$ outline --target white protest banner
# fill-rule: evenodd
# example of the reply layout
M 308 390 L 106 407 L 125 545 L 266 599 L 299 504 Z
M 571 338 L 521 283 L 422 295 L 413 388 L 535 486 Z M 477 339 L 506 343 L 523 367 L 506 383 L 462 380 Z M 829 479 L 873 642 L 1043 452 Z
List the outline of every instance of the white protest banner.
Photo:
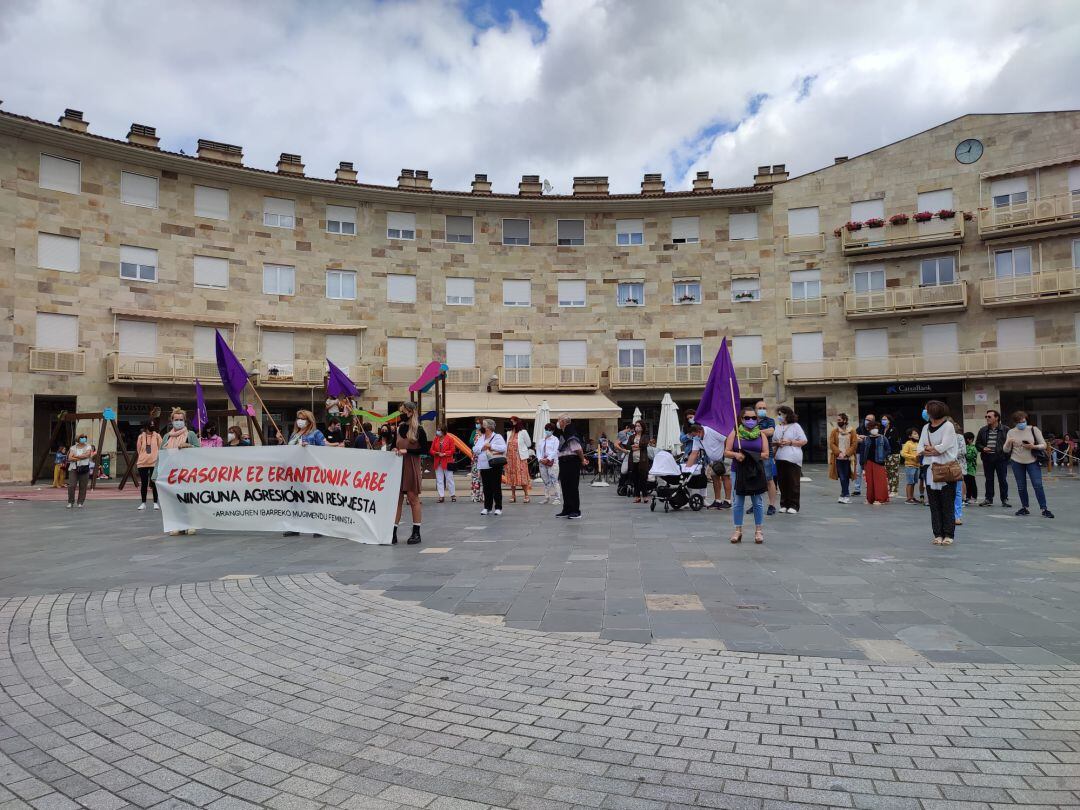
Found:
M 195 528 L 238 531 L 292 531 L 340 537 L 363 543 L 390 544 L 400 486 L 402 463 L 397 453 L 312 446 L 275 446 L 267 447 L 196 448 L 160 451 L 156 477 L 165 532 Z

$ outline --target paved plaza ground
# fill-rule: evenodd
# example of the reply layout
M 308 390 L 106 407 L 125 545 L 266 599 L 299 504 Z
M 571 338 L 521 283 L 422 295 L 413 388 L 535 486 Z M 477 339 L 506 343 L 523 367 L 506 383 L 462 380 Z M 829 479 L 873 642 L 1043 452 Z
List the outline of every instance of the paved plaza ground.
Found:
M 764 547 L 729 545 L 730 513 L 650 513 L 603 489 L 584 491 L 585 521 L 563 522 L 542 504 L 509 504 L 502 518 L 482 518 L 473 503 L 427 504 L 423 546 L 369 547 L 329 538 L 204 533 L 191 537 L 162 537 L 158 513 L 136 511 L 130 498 L 101 497 L 79 512 L 52 500 L 3 501 L 0 509 L 0 807 L 425 808 L 658 808 L 731 807 L 988 808 L 1010 805 L 1080 807 L 1080 533 L 1070 513 L 1080 491 L 1076 481 L 1054 481 L 1047 491 L 1060 519 L 1016 518 L 1001 508 L 970 509 L 953 548 L 931 547 L 926 507 L 839 505 L 821 469 L 809 469 L 802 515 L 771 518 Z

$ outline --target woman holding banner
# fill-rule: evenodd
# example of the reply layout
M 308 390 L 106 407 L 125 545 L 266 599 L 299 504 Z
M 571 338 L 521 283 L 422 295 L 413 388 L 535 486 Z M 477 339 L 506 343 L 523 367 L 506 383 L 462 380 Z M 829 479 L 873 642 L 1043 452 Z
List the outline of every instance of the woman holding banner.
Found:
M 197 433 L 187 426 L 185 410 L 178 408 L 173 408 L 170 418 L 172 427 L 164 434 L 164 442 L 161 449 L 166 450 L 179 450 L 200 447 L 200 440 Z M 185 530 L 176 530 L 168 533 L 174 536 L 182 534 L 194 535 L 196 531 L 193 527 Z M 156 479 L 156 467 L 154 475 Z
M 407 541 L 408 544 L 419 544 L 421 540 L 420 530 L 422 519 L 422 510 L 420 496 L 422 485 L 421 458 L 422 448 L 428 447 L 428 440 L 425 432 L 419 423 L 419 414 L 416 404 L 410 401 L 401 403 L 400 410 L 402 419 L 398 427 L 395 450 L 402 458 L 403 462 L 401 484 L 392 543 L 397 543 L 397 527 L 400 523 L 404 499 L 409 501 L 413 525 L 411 533 Z
M 326 446 L 326 439 L 323 433 L 317 428 L 314 416 L 310 411 L 301 409 L 297 411 L 293 432 L 288 441 L 288 445 L 313 446 Z M 279 431 L 278 438 L 283 438 Z

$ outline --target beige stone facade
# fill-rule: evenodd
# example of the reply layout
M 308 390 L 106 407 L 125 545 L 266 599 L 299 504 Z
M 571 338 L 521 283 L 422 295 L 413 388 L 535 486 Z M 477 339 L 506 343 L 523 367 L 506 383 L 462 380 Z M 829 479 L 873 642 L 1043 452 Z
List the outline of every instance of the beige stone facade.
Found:
M 983 406 L 1045 405 L 1046 418 L 1075 430 L 1080 234 L 1080 112 L 968 116 L 859 157 L 789 181 L 781 166 L 759 168 L 753 186 L 721 190 L 700 176 L 693 191 L 665 193 L 660 179 L 647 174 L 641 195 L 611 195 L 604 177 L 577 178 L 573 196 L 542 196 L 538 178 L 525 176 L 517 194 L 497 194 L 480 174 L 469 193 L 437 191 L 424 171 L 403 170 L 397 188 L 358 184 L 352 164 L 343 164 L 333 182 L 304 177 L 301 156 L 283 154 L 277 172 L 243 168 L 240 148 L 200 141 L 199 158 L 159 151 L 154 130 L 134 124 L 127 143 L 94 135 L 74 110 L 58 126 L 0 113 L 0 383 L 5 391 L 0 480 L 26 480 L 58 411 L 117 409 L 122 423 L 135 425 L 152 405 L 191 404 L 193 377 L 213 382 L 208 328 L 220 328 L 257 375 L 258 389 L 272 411 L 286 419 L 295 408 L 321 404 L 324 357 L 337 355 L 364 389 L 364 403 L 379 411 L 405 397 L 419 364 L 474 354 L 473 363 L 452 362 L 450 402 L 460 417 L 487 392 L 596 404 L 610 399 L 626 412 L 655 409 L 666 390 L 681 404 L 695 404 L 722 336 L 734 337 L 743 397 L 794 400 L 820 443 L 824 418 L 894 401 L 906 417 L 918 398 L 940 390 L 973 427 Z M 922 201 L 941 201 L 947 188 L 957 217 L 833 233 L 855 212 L 914 215 Z M 980 140 L 984 154 L 971 165 L 957 162 L 955 148 L 969 137 Z M 998 251 L 1016 250 L 1014 276 L 993 280 Z M 924 259 L 944 260 L 934 271 L 947 281 L 951 256 L 952 283 L 924 284 Z M 611 409 L 588 426 L 594 434 L 615 426 Z M 225 406 L 220 390 L 207 385 L 211 408 Z M 990 194 L 1008 187 L 1009 204 L 995 206 Z M 528 341 L 530 361 L 510 360 Z M 527 231 L 527 244 L 506 244 Z M 1015 190 L 1026 179 L 1026 200 Z

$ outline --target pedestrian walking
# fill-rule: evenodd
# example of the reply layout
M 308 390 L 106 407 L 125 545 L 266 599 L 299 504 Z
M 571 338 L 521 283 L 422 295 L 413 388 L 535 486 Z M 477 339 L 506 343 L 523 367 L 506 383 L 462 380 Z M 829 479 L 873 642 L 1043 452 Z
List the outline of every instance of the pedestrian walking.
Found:
M 68 495 L 67 508 L 83 508 L 85 503 L 87 488 L 89 482 L 94 458 L 98 455 L 96 449 L 88 441 L 86 433 L 80 433 L 76 438 L 76 443 L 69 448 L 67 453 L 68 465 L 67 487 Z
M 162 437 L 154 429 L 152 421 L 145 421 L 142 425 L 142 430 L 136 442 L 137 462 L 137 470 L 140 480 L 140 492 L 141 500 L 138 511 L 146 510 L 148 489 L 152 489 L 154 510 L 160 510 L 158 492 L 153 477 L 162 444 Z
M 510 417 L 510 428 L 506 434 L 507 449 L 506 453 L 507 461 L 504 469 L 505 481 L 510 490 L 510 503 L 517 503 L 516 489 L 521 488 L 523 492 L 523 503 L 529 503 L 532 477 L 529 472 L 528 465 L 532 443 L 529 434 L 520 418 L 515 415 Z
M 1007 473 L 1011 458 L 1004 448 L 1009 428 L 1002 424 L 1000 412 L 990 408 L 985 415 L 986 425 L 982 427 L 976 437 L 975 446 L 983 462 L 984 476 L 984 500 L 979 503 L 980 507 L 993 506 L 995 492 L 995 477 L 998 484 L 998 491 L 1002 508 L 1011 508 L 1008 498 L 1009 489 Z
M 764 463 L 770 453 L 769 439 L 764 434 L 759 424 L 759 418 L 754 408 L 743 408 L 740 417 L 740 422 L 726 440 L 725 456 L 733 461 L 735 494 L 732 512 L 735 529 L 730 539 L 733 544 L 741 543 L 746 503 L 746 498 L 750 499 L 755 525 L 754 543 L 761 544 L 764 540 L 764 494 L 768 489 Z
M 456 494 L 454 476 L 450 466 L 455 454 L 456 446 L 452 437 L 447 434 L 443 428 L 437 428 L 430 449 L 433 464 L 439 503 L 444 503 L 447 495 L 451 498 L 451 502 L 456 502 Z
M 550 503 L 556 505 L 561 504 L 561 495 L 559 483 L 559 475 L 558 452 L 559 440 L 554 436 L 555 424 L 549 422 L 544 426 L 543 437 L 536 449 L 538 459 L 540 476 L 545 488 L 545 496 L 544 503 Z
M 1015 513 L 1018 517 L 1030 515 L 1027 482 L 1029 479 L 1033 489 L 1043 517 L 1054 518 L 1053 514 L 1048 508 L 1042 481 L 1042 468 L 1047 452 L 1046 440 L 1038 427 L 1029 424 L 1026 411 L 1018 411 L 1013 414 L 1014 427 L 1008 431 L 1004 445 L 1005 452 L 1009 454 L 1012 469 L 1019 494 L 1021 508 Z
M 879 424 L 875 421 L 865 422 L 867 433 L 860 436 L 859 449 L 859 456 L 865 479 L 867 504 L 875 505 L 888 503 L 889 493 L 885 464 L 889 454 L 890 447 L 888 441 L 881 435 Z
M 502 469 L 506 463 L 507 441 L 495 431 L 495 422 L 491 419 L 483 419 L 480 423 L 480 428 L 476 433 L 475 441 L 473 447 L 474 459 L 480 475 L 483 491 L 483 508 L 480 515 L 492 514 L 497 516 L 502 514 Z
M 780 513 L 798 514 L 801 504 L 801 482 L 803 458 L 803 448 L 807 443 L 807 436 L 798 422 L 798 415 L 791 407 L 784 405 L 778 408 L 776 426 L 769 442 L 774 456 L 779 479 Z
M 558 438 L 559 480 L 563 496 L 563 509 L 557 516 L 576 520 L 582 517 L 580 501 L 580 485 L 581 469 L 584 463 L 584 449 L 581 441 L 572 425 L 572 420 L 568 414 L 561 414 L 557 420 L 554 435 Z
M 946 404 L 937 400 L 927 401 L 922 414 L 926 421 L 920 434 L 920 451 L 929 469 L 926 480 L 930 510 L 934 545 L 952 545 L 955 537 L 955 501 L 956 489 L 963 475 L 957 456 L 956 433 L 952 423 L 948 418 L 949 412 Z
M 829 438 L 829 478 L 840 482 L 841 492 L 838 503 L 851 504 L 849 486 L 854 470 L 854 459 L 857 454 L 858 444 L 858 437 L 853 428 L 850 427 L 848 414 L 844 413 L 839 413 L 837 419 L 836 425 L 830 433 Z
M 421 458 L 422 448 L 429 446 L 426 433 L 419 423 L 419 413 L 415 403 L 408 401 L 401 404 L 400 409 L 402 419 L 398 426 L 395 447 L 395 452 L 403 459 L 402 475 L 394 528 L 392 543 L 397 543 L 397 529 L 401 521 L 403 503 L 407 500 L 410 507 L 412 522 L 412 531 L 406 543 L 411 545 L 421 543 L 422 508 L 420 497 L 422 486 Z

